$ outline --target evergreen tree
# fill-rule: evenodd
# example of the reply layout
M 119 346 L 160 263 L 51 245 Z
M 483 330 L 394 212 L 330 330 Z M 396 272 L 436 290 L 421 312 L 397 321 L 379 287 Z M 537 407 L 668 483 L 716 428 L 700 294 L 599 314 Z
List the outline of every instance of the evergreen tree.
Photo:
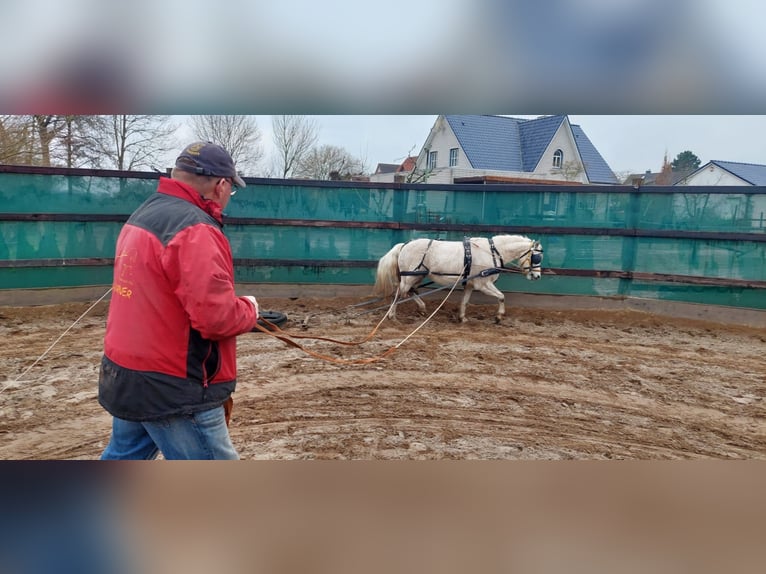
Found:
M 678 154 L 671 164 L 673 170 L 685 175 L 690 173 L 700 167 L 701 161 L 693 152 L 687 150 Z

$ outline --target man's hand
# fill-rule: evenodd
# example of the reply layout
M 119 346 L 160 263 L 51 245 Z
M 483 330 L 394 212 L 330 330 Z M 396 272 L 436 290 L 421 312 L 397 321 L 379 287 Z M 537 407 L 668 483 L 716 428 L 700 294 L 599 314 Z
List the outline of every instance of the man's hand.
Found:
M 253 296 L 245 296 L 243 297 L 247 299 L 253 304 L 255 311 L 256 315 L 256 319 L 259 315 L 259 307 L 255 297 Z

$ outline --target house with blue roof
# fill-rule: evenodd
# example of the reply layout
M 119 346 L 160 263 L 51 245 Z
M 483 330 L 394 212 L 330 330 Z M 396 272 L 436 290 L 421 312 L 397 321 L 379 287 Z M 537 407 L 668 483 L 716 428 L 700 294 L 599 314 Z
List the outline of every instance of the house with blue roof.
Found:
M 417 157 L 416 165 L 407 181 L 442 184 L 479 182 L 526 183 L 619 184 L 618 180 L 609 166 L 579 125 L 571 124 L 567 115 L 554 115 L 528 119 L 489 115 L 439 115 Z
M 766 187 L 766 165 L 716 160 L 711 160 L 675 184 L 679 186 L 751 186 Z M 744 214 L 744 219 L 748 219 L 752 222 L 752 226 L 762 231 L 766 228 L 766 194 L 757 193 L 749 196 L 729 196 L 724 203 L 726 211 L 725 216 L 737 219 L 737 213 Z
M 716 160 L 711 160 L 673 185 L 704 186 L 766 186 L 766 165 Z

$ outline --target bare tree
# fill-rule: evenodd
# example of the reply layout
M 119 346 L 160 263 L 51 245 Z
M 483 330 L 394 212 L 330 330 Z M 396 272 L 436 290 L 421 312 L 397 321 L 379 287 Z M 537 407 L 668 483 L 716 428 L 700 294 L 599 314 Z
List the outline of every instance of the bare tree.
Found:
M 281 174 L 282 179 L 293 177 L 294 172 L 317 142 L 319 129 L 315 121 L 303 116 L 282 115 L 280 116 L 272 116 L 272 121 L 274 144 L 276 157 L 274 158 L 275 172 Z
M 42 166 L 87 167 L 110 167 L 122 170 L 154 168 L 157 161 L 175 145 L 172 137 L 175 129 L 168 116 L 127 116 L 69 115 L 28 115 L 24 116 L 2 116 L 0 123 L 0 162 Z
M 99 138 L 97 143 L 101 157 L 113 168 L 119 170 L 137 170 L 143 168 L 153 169 L 160 172 L 156 165 L 168 152 L 177 147 L 174 136 L 176 125 L 171 121 L 170 116 L 142 115 L 112 115 L 106 117 L 106 130 Z
M 64 124 L 64 120 L 65 116 L 57 115 L 32 115 L 32 122 L 38 138 L 39 150 L 39 165 L 46 167 L 52 166 L 51 159 L 51 149 L 54 141 L 57 137 Z
M 17 142 L 14 147 L 18 150 L 23 148 L 23 154 L 16 157 L 18 163 L 48 167 L 62 165 L 62 159 L 59 145 L 62 134 L 66 132 L 68 119 L 76 116 L 56 115 L 23 115 L 21 116 L 5 116 L 13 120 L 7 120 L 12 129 L 10 133 L 6 128 L 6 134 L 12 133 Z
M 670 162 L 668 161 L 667 152 L 666 152 L 664 157 L 662 166 L 660 174 L 656 177 L 655 182 L 656 185 L 670 186 L 673 181 L 673 168 Z
M 57 138 L 57 147 L 56 154 L 61 163 L 66 167 L 76 168 L 87 167 L 97 168 L 101 167 L 104 158 L 100 154 L 98 142 L 107 129 L 108 125 L 106 116 L 92 115 L 70 115 L 64 117 L 62 126 Z
M 29 116 L 4 115 L 0 117 L 0 164 L 29 165 L 34 164 L 35 148 L 35 134 L 29 121 Z
M 429 168 L 427 159 L 430 151 L 430 147 L 424 147 L 420 155 L 416 156 L 411 155 L 414 150 L 413 146 L 405 159 L 415 157 L 413 168 L 407 173 L 404 181 L 408 183 L 427 183 L 430 176 L 440 170 L 438 168 L 430 167 Z M 425 163 L 425 167 L 419 169 L 418 166 L 420 157 L 424 157 L 423 163 Z
M 582 163 L 576 160 L 570 160 L 563 163 L 560 172 L 564 177 L 565 181 L 578 181 L 584 171 Z
M 204 141 L 211 141 L 220 145 L 229 152 L 238 168 L 242 173 L 255 174 L 263 155 L 263 150 L 261 144 L 261 134 L 255 116 L 245 115 L 199 115 L 191 117 L 191 124 L 195 137 Z
M 294 172 L 294 176 L 304 178 L 321 180 L 336 179 L 348 179 L 352 176 L 362 174 L 365 166 L 361 160 L 353 156 L 343 148 L 331 145 L 323 145 L 311 149 L 300 161 Z

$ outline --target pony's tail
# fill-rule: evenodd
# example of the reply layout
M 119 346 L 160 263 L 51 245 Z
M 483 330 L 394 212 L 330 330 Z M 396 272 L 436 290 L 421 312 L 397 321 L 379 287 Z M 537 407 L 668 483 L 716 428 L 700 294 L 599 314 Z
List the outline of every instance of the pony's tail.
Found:
M 378 296 L 388 296 L 394 293 L 398 286 L 399 276 L 398 257 L 405 243 L 398 243 L 378 261 L 375 283 L 373 290 L 373 295 Z

